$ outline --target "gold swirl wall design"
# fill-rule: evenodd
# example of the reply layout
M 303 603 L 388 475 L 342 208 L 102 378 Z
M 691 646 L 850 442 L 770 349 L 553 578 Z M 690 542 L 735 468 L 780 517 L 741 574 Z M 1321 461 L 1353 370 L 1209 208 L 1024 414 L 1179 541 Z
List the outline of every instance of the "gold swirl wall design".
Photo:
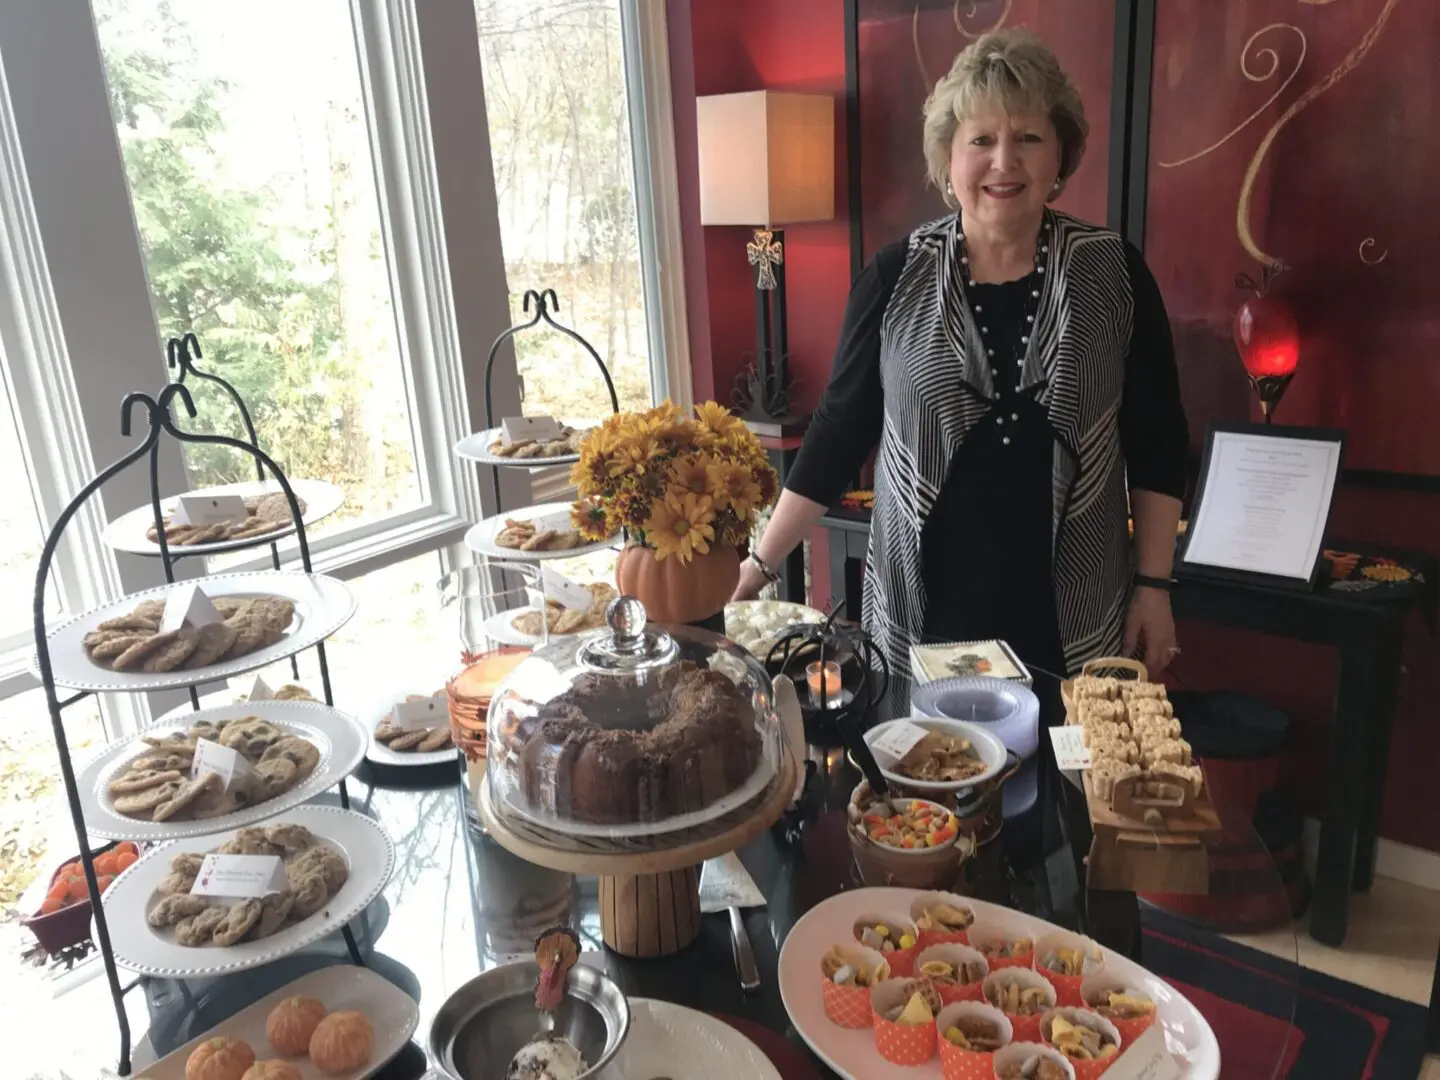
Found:
M 973 41 L 987 33 L 997 30 L 1003 26 L 1010 15 L 1014 0 L 1004 0 L 1003 10 L 993 24 L 982 30 L 976 31 L 968 29 L 964 23 L 964 19 L 973 19 L 978 12 L 978 0 L 970 0 L 964 14 L 960 13 L 963 0 L 955 0 L 952 9 L 952 20 L 956 29 L 966 40 Z M 925 65 L 921 48 L 919 30 L 920 5 L 918 3 L 912 13 L 912 44 L 917 65 L 924 85 L 927 91 L 933 89 L 934 83 Z
M 1276 138 L 1287 124 L 1359 66 L 1374 47 L 1400 0 L 1386 0 L 1374 22 L 1340 64 L 1293 102 L 1268 129 L 1262 138 L 1244 174 L 1236 209 L 1237 238 L 1247 253 L 1264 265 L 1277 265 L 1282 261 L 1263 250 L 1255 238 L 1250 223 L 1250 210 L 1254 186 L 1264 160 Z M 1199 152 L 1175 161 L 1157 163 L 1164 167 L 1177 167 L 1203 158 L 1246 128 L 1278 98 L 1299 71 L 1308 43 L 1302 30 L 1290 24 L 1276 23 L 1262 29 L 1248 39 L 1241 53 L 1241 72 L 1252 81 L 1264 81 L 1275 76 L 1279 66 L 1278 54 L 1268 47 L 1255 54 L 1257 58 L 1268 56 L 1271 69 L 1258 77 L 1249 70 L 1249 50 L 1260 36 L 1277 29 L 1290 30 L 1300 38 L 1302 49 L 1296 68 L 1264 105 L 1219 141 Z M 1367 237 L 1359 246 L 1359 258 L 1368 265 L 1377 265 L 1387 257 L 1388 249 L 1377 258 L 1367 258 L 1367 251 L 1377 243 L 1373 237 Z M 1326 6 L 1338 0 L 1298 0 L 1308 6 Z

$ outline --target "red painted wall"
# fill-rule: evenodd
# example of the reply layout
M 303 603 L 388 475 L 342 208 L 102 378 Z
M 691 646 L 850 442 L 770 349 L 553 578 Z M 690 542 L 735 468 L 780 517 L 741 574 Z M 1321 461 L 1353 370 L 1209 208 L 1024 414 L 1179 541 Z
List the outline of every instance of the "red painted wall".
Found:
M 813 406 L 827 376 L 849 286 L 849 245 L 844 159 L 844 6 L 837 0 L 669 0 L 671 59 L 685 226 L 685 262 L 696 398 L 727 400 L 743 357 L 754 352 L 753 279 L 744 257 L 745 229 L 699 227 L 693 95 L 771 88 L 834 93 L 837 111 L 836 222 L 787 229 L 790 340 L 800 403 Z M 1312 816 L 1322 816 L 1335 669 L 1331 650 L 1221 628 L 1185 624 L 1179 629 L 1185 652 L 1173 668 L 1179 682 L 1193 689 L 1235 689 L 1254 693 L 1288 710 L 1297 723 L 1285 782 Z M 1426 794 L 1433 785 L 1433 727 L 1440 698 L 1440 646 L 1416 621 L 1406 643 L 1407 668 L 1394 732 L 1382 834 L 1395 840 L 1440 851 L 1440 812 L 1432 809 Z M 1346 489 L 1336 498 L 1332 535 L 1419 548 L 1433 548 L 1440 536 L 1440 498 Z M 823 605 L 831 595 L 824 537 L 813 537 L 812 598 Z M 1303 370 L 1290 394 L 1302 402 L 1319 387 L 1303 387 Z M 1167 303 L 1183 312 L 1186 297 L 1167 293 Z M 1243 379 L 1236 359 L 1232 374 L 1243 398 Z

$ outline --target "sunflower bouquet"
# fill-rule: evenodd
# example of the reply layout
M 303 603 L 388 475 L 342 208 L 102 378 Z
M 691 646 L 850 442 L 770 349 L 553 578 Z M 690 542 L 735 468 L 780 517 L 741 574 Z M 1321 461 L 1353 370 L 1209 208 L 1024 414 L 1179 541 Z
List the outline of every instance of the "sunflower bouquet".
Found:
M 717 543 L 740 548 L 748 539 L 760 513 L 776 500 L 778 479 L 755 435 L 723 406 L 713 401 L 695 406 L 693 419 L 668 401 L 648 411 L 613 415 L 586 437 L 570 476 L 580 495 L 571 508 L 572 525 L 588 541 L 600 541 L 625 527 L 634 541 L 654 550 L 657 561 L 673 556 L 685 564 Z

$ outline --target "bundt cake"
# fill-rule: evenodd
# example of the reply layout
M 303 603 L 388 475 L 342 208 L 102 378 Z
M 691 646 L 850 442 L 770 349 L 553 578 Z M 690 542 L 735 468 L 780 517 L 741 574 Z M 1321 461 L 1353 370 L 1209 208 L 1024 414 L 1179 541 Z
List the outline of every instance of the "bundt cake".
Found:
M 638 686 L 631 680 L 604 674 L 582 673 L 567 692 L 521 716 L 513 709 L 502 725 L 507 767 L 513 771 L 520 794 L 531 807 L 586 824 L 617 824 L 655 821 L 705 808 L 747 783 L 758 765 L 762 748 L 749 700 L 726 675 L 686 662 L 670 666 Z

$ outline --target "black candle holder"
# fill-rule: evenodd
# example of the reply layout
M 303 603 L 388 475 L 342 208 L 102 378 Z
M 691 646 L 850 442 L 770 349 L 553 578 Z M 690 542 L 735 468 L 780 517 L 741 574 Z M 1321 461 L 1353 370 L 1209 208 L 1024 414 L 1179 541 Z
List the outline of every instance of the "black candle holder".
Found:
M 891 678 L 890 666 L 884 653 L 858 625 L 838 622 L 836 617 L 844 602 L 840 602 L 822 623 L 799 624 L 782 629 L 766 656 L 765 665 L 772 676 L 784 676 L 795 681 L 808 741 L 825 747 L 840 744 L 843 723 L 862 731 L 888 692 Z M 831 685 L 825 674 L 826 662 L 840 666 L 840 693 L 829 703 Z M 812 663 L 820 664 L 820 695 L 818 701 L 812 691 L 806 670 Z

